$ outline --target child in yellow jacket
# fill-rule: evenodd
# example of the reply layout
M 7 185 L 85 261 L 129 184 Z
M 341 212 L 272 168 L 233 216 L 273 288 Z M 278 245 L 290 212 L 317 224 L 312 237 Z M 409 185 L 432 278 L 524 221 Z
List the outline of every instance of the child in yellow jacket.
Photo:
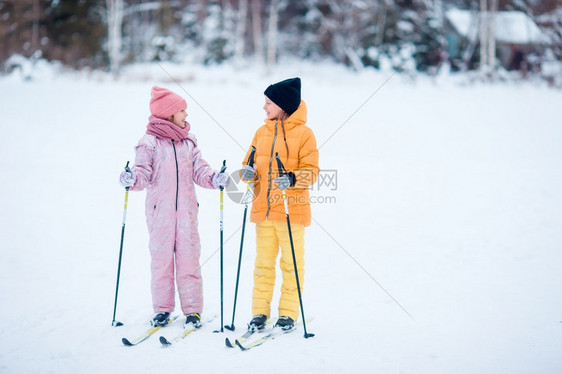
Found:
M 243 179 L 254 183 L 255 199 L 252 204 L 250 220 L 256 224 L 256 254 L 252 303 L 252 311 L 254 316 L 248 326 L 251 331 L 263 329 L 270 314 L 270 306 L 275 282 L 276 260 L 281 249 L 280 266 L 283 278 L 278 311 L 280 315 L 275 325 L 287 331 L 292 328 L 299 315 L 299 299 L 283 199 L 282 190 L 286 191 L 299 282 L 302 289 L 304 274 L 304 228 L 311 224 L 311 212 L 309 198 L 309 188 L 316 180 L 319 171 L 318 162 L 319 156 L 313 131 L 306 125 L 307 117 L 307 108 L 305 102 L 301 100 L 301 82 L 299 78 L 292 78 L 270 85 L 265 91 L 265 104 L 263 108 L 267 116 L 265 123 L 257 130 L 249 150 L 244 159 L 246 162 L 251 152 L 252 146 L 256 148 L 253 168 L 245 164 L 242 174 Z M 287 172 L 280 176 L 275 159 L 277 153 L 284 165 Z

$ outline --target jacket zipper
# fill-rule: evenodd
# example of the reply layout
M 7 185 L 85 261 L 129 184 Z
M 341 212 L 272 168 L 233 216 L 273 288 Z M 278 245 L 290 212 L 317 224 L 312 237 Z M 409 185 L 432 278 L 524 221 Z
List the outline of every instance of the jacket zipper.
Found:
M 176 166 L 176 202 L 175 204 L 176 210 L 177 212 L 178 205 L 179 185 L 179 169 L 177 157 L 175 144 L 173 139 L 171 139 L 174 151 L 174 154 Z
M 271 206 L 270 200 L 271 184 L 271 179 L 272 165 L 274 149 L 275 144 L 277 136 L 277 121 L 276 119 L 274 130 L 275 128 L 274 136 L 272 144 L 270 158 L 269 162 L 268 181 L 267 200 L 268 209 L 265 217 L 266 221 L 270 212 Z

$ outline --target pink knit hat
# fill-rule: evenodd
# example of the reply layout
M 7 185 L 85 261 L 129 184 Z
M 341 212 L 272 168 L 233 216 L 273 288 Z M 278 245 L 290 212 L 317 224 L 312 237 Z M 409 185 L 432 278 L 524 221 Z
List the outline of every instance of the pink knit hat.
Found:
M 187 108 L 187 102 L 180 96 L 171 91 L 161 87 L 153 86 L 151 93 L 150 108 L 151 114 L 159 118 L 167 119 L 176 113 Z

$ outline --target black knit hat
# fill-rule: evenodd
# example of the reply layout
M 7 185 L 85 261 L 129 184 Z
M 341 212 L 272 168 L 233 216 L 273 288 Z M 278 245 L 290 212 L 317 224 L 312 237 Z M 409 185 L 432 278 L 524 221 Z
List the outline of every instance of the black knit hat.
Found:
M 301 81 L 299 77 L 289 79 L 270 85 L 264 92 L 265 95 L 289 115 L 293 114 L 299 106 L 301 101 Z

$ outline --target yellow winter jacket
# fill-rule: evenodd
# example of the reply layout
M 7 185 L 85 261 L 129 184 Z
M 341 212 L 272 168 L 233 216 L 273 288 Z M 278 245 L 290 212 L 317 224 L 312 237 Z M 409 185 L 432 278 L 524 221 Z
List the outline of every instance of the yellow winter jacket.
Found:
M 254 163 L 257 167 L 256 178 L 254 185 L 254 193 L 256 197 L 252 204 L 250 220 L 257 223 L 267 220 L 282 222 L 286 221 L 284 205 L 281 191 L 273 181 L 278 177 L 279 173 L 275 155 L 278 154 L 287 172 L 293 172 L 296 177 L 296 185 L 286 189 L 287 199 L 291 223 L 309 226 L 311 222 L 311 213 L 309 197 L 309 189 L 316 181 L 319 170 L 318 162 L 319 158 L 315 137 L 312 130 L 306 125 L 307 117 L 307 106 L 302 100 L 300 105 L 296 111 L 284 121 L 285 136 L 283 132 L 281 121 L 271 120 L 266 119 L 264 124 L 256 132 L 251 145 L 255 147 Z M 251 152 L 250 146 L 242 164 L 245 165 Z

